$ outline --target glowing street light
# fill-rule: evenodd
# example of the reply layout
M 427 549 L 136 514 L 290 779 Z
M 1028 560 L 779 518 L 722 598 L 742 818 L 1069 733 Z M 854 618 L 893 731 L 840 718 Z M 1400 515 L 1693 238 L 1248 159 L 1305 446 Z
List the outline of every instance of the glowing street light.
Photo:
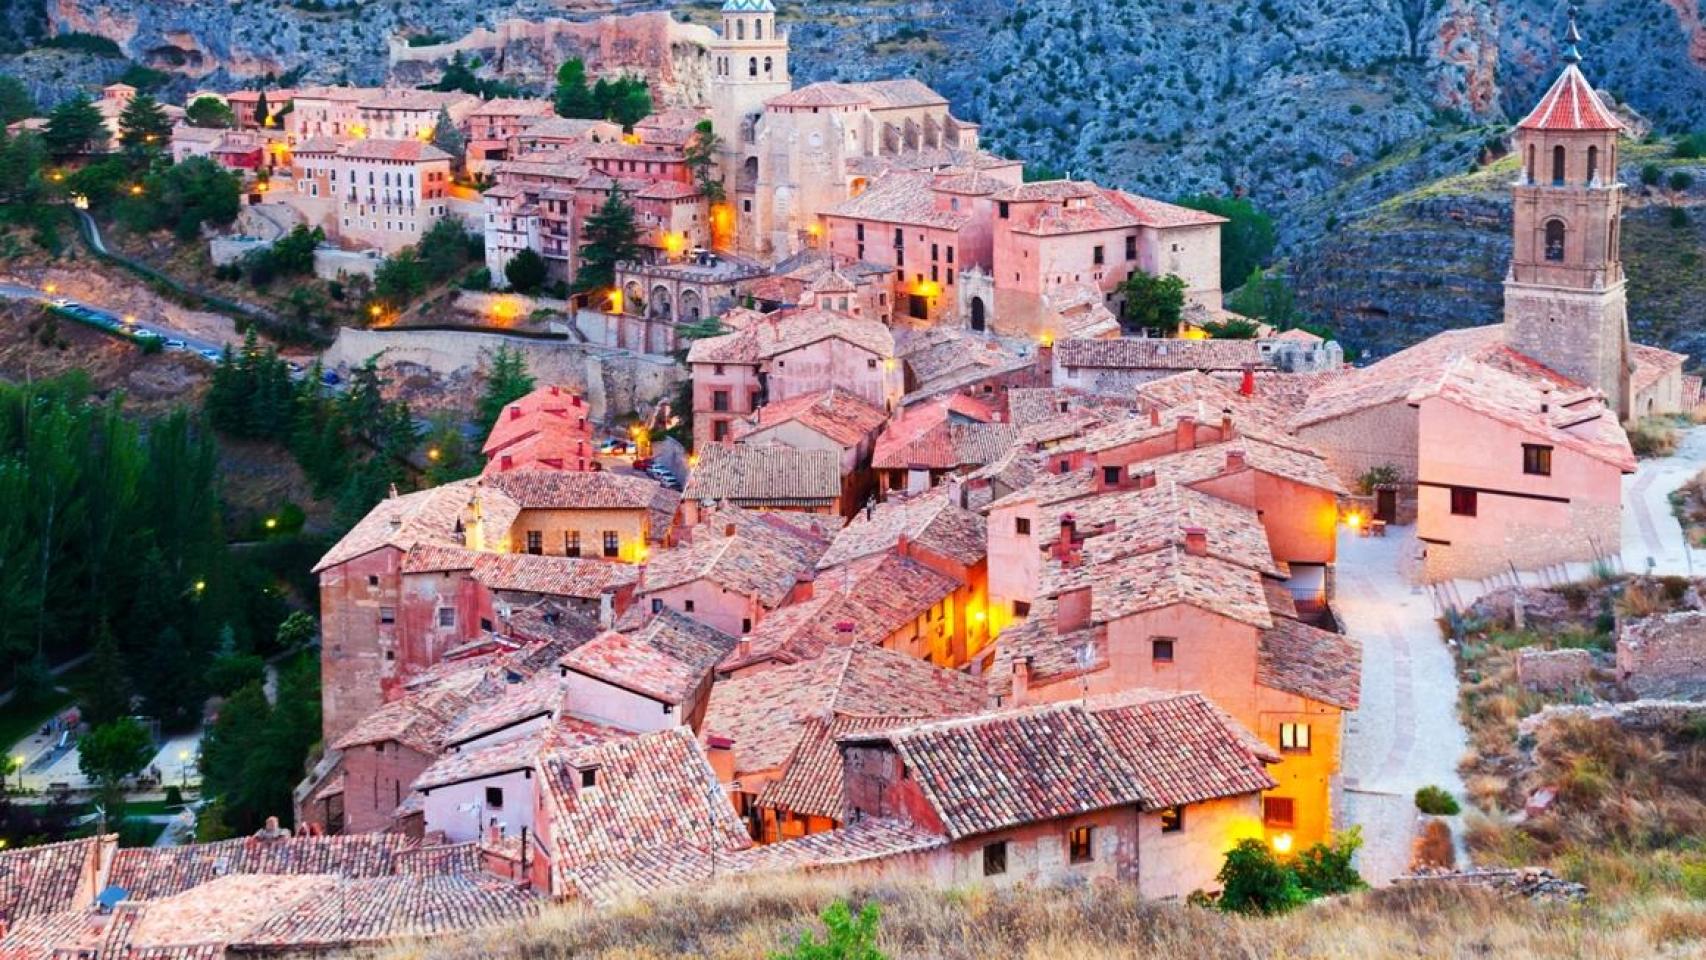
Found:
M 1271 845 L 1275 852 L 1283 856 L 1291 852 L 1293 845 L 1293 838 L 1291 834 L 1287 833 L 1281 833 L 1271 838 Z
M 24 789 L 24 768 L 26 761 L 26 757 L 20 754 L 12 757 L 13 765 L 18 774 L 18 789 L 21 793 Z
M 272 530 L 276 528 L 278 522 L 276 518 L 272 517 L 267 517 L 265 520 L 265 526 L 268 530 Z
M 427 455 L 430 460 L 436 461 L 440 459 L 441 455 L 441 451 L 435 447 L 427 449 Z
M 144 190 L 142 185 L 138 184 L 132 184 L 128 191 L 134 196 L 139 196 L 143 194 Z
M 198 594 L 204 591 L 206 587 L 206 581 L 199 579 L 193 583 L 193 588 Z

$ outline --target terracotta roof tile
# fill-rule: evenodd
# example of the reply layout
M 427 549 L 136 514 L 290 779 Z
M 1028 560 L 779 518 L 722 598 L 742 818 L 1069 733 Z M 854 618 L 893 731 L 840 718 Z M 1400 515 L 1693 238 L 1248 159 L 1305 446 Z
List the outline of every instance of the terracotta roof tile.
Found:
M 408 875 L 341 879 L 321 895 L 305 897 L 244 936 L 237 946 L 265 953 L 281 949 L 322 951 L 513 924 L 538 912 L 544 901 L 527 888 L 491 877 L 463 875 L 454 876 Z
M 1262 631 L 1258 648 L 1257 679 L 1261 684 L 1346 710 L 1354 710 L 1359 706 L 1362 653 L 1360 642 L 1353 638 L 1324 630 L 1284 617 L 1276 617 L 1272 628 Z
M 1604 104 L 1577 65 L 1572 63 L 1566 67 L 1533 110 L 1518 125 L 1518 129 L 1550 131 L 1621 131 L 1626 127 Z
M 896 497 L 869 507 L 857 515 L 836 537 L 816 565 L 822 570 L 878 553 L 895 549 L 901 538 L 969 567 L 983 560 L 987 552 L 986 524 L 977 515 L 952 503 L 945 490 L 935 490 L 909 498 Z
M 884 818 L 866 817 L 833 830 L 752 847 L 729 857 L 731 871 L 740 873 L 791 872 L 833 868 L 922 852 L 945 846 L 947 838 L 903 822 Z
M 929 173 L 893 172 L 877 178 L 861 192 L 822 211 L 822 216 L 958 231 L 971 224 L 973 217 L 969 211 L 957 211 L 938 207 L 932 177 Z
M 490 589 L 583 599 L 593 599 L 637 582 L 640 570 L 633 565 L 595 558 L 577 558 L 515 553 L 480 553 L 472 569 L 474 579 Z
M 180 893 L 223 876 L 238 874 L 262 874 L 285 875 L 324 874 L 356 878 L 382 877 L 392 872 L 396 856 L 415 842 L 399 834 L 364 834 L 332 837 L 256 837 L 175 847 L 129 848 L 119 850 L 114 857 L 107 883 L 125 890 L 132 900 L 154 900 Z
M 856 395 L 835 388 L 824 391 L 803 394 L 767 404 L 758 411 L 757 422 L 744 436 L 764 431 L 784 423 L 794 422 L 823 436 L 844 447 L 854 446 L 873 436 L 887 420 L 887 414 Z
M 783 775 L 765 785 L 757 800 L 759 806 L 805 815 L 823 817 L 847 824 L 851 821 L 844 792 L 844 767 L 837 739 L 843 735 L 892 729 L 914 724 L 928 717 L 910 716 L 855 716 L 842 714 L 829 717 L 807 717 L 801 722 L 802 733 L 785 763 Z
M 1597 395 L 1561 394 L 1531 379 L 1520 377 L 1464 356 L 1447 365 L 1436 378 L 1419 384 L 1406 398 L 1413 405 L 1435 397 L 1526 432 L 1528 436 L 1566 448 L 1617 467 L 1624 473 L 1633 473 L 1637 464 L 1626 434 L 1615 415 Z
M 1255 340 L 1136 338 L 1126 337 L 1115 339 L 1068 339 L 1058 341 L 1054 347 L 1056 363 L 1069 369 L 1084 368 L 1134 370 L 1243 370 L 1246 366 L 1265 367 L 1270 365 L 1261 357 Z
M 655 554 L 645 568 L 640 591 L 645 595 L 702 580 L 743 596 L 755 596 L 763 606 L 773 609 L 782 603 L 799 580 L 811 570 L 808 560 L 738 534 L 734 536 L 697 537 L 689 544 Z
M 418 163 L 441 161 L 448 162 L 453 159 L 450 154 L 429 143 L 412 139 L 401 140 L 361 139 L 347 144 L 340 152 L 340 156 L 349 159 L 395 161 Z
M 581 673 L 668 704 L 682 704 L 706 682 L 715 666 L 735 647 L 735 639 L 667 607 L 651 617 L 641 628 L 625 632 L 609 631 L 569 653 L 558 662 L 566 670 Z
M 93 888 L 102 857 L 109 855 L 116 842 L 114 835 L 52 843 L 0 852 L 0 923 L 13 924 L 21 920 L 87 904 L 97 892 Z
M 494 528 L 507 529 L 519 511 L 519 505 L 504 493 L 470 480 L 463 480 L 422 491 L 391 497 L 379 503 L 319 560 L 313 569 L 315 573 L 387 546 L 407 551 L 417 543 L 428 542 L 451 546 L 462 546 L 458 526 L 477 497 L 486 522 Z
M 719 444 L 702 451 L 700 464 L 692 471 L 682 495 L 686 499 L 715 502 L 726 501 L 744 505 L 827 505 L 838 499 L 842 492 L 840 459 L 834 450 L 801 450 L 777 444 Z
M 607 510 L 612 509 L 648 509 L 652 526 L 651 536 L 656 539 L 665 535 L 680 499 L 676 493 L 651 478 L 609 471 L 569 472 L 533 469 L 525 469 L 484 477 L 481 482 L 504 493 L 522 509 L 560 510 L 567 509 Z

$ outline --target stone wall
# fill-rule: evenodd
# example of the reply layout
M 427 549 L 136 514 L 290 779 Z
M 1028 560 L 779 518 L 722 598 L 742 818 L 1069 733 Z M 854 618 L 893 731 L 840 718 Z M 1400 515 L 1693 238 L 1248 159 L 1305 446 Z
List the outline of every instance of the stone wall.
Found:
M 1297 431 L 1299 438 L 1310 444 L 1326 458 L 1329 466 L 1349 488 L 1355 489 L 1358 478 L 1372 468 L 1391 464 L 1398 469 L 1401 491 L 1413 490 L 1418 468 L 1418 416 L 1416 410 L 1400 400 L 1306 426 Z
M 1639 619 L 1625 624 L 1617 644 L 1616 659 L 1618 678 L 1644 697 L 1677 696 L 1706 691 L 1706 612 L 1687 611 Z
M 398 329 L 370 330 L 343 328 L 324 356 L 326 368 L 348 370 L 381 353 L 387 363 L 406 362 L 420 365 L 443 377 L 466 376 L 484 369 L 491 354 L 502 345 L 521 352 L 537 382 L 559 384 L 586 397 L 594 420 L 605 421 L 628 414 L 647 412 L 661 400 L 673 398 L 680 382 L 686 379 L 686 371 L 671 359 L 576 343 L 478 332 Z
M 1517 659 L 1517 673 L 1519 684 L 1537 691 L 1568 691 L 1585 682 L 1591 674 L 1594 665 L 1592 654 L 1584 649 L 1543 650 L 1532 648 L 1526 648 L 1519 651 Z
M 1561 526 L 1507 524 L 1502 542 L 1495 544 L 1482 541 L 1450 544 L 1426 543 L 1422 577 L 1427 584 L 1456 579 L 1481 579 L 1508 575 L 1513 567 L 1518 570 L 1538 570 L 1571 563 L 1593 563 L 1608 553 L 1615 553 L 1621 541 L 1620 504 L 1570 503 L 1571 522 Z M 1450 494 L 1439 488 L 1424 488 L 1423 496 L 1442 498 Z

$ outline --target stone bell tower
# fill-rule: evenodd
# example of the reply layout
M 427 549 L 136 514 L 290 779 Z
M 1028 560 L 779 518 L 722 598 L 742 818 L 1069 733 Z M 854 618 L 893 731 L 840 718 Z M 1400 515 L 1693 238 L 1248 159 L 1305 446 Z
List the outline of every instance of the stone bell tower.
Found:
M 742 187 L 749 191 L 755 179 L 749 160 L 755 156 L 755 123 L 766 101 L 792 90 L 788 64 L 789 47 L 787 33 L 777 31 L 774 0 L 728 0 L 723 4 L 721 36 L 710 48 L 713 59 L 710 93 L 713 129 L 723 144 L 720 159 L 725 188 L 732 203 L 741 204 Z
M 1600 99 L 1580 69 L 1579 36 L 1572 11 L 1562 73 L 1532 112 L 1517 125 L 1516 146 L 1522 167 L 1514 187 L 1514 252 L 1504 288 L 1506 342 L 1514 349 L 1583 384 L 1600 389 L 1621 418 L 1628 418 L 1632 405 L 1625 280 L 1619 255 L 1622 185 L 1617 178 L 1618 138 L 1624 126 Z

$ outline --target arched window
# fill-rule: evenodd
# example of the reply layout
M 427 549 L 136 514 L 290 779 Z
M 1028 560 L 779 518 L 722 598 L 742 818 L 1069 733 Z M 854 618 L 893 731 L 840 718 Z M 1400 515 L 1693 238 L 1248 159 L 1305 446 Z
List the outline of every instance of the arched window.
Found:
M 1535 149 L 1534 145 L 1530 144 L 1527 149 L 1526 168 L 1526 181 L 1531 184 L 1535 182 Z
M 735 24 L 736 28 L 736 40 L 746 40 L 746 28 L 744 20 L 737 20 Z
M 755 40 L 763 40 L 763 29 L 762 20 L 758 19 L 754 19 L 753 24 L 753 32 Z
M 1553 155 L 1553 166 L 1552 177 L 1554 185 L 1561 185 L 1565 182 L 1566 164 L 1566 150 L 1564 146 L 1560 145 L 1554 148 Z
M 1596 180 L 1598 172 L 1598 150 L 1597 146 L 1589 146 L 1587 153 L 1586 182 L 1591 184 Z
M 764 72 L 767 77 L 772 74 L 773 66 L 772 58 L 768 56 L 764 58 L 763 65 Z
M 1548 220 L 1545 226 L 1545 260 L 1559 262 L 1564 261 L 1566 229 L 1564 222 L 1558 219 Z
M 752 58 L 749 58 L 749 76 L 754 77 L 758 76 L 758 61 L 756 57 Z

